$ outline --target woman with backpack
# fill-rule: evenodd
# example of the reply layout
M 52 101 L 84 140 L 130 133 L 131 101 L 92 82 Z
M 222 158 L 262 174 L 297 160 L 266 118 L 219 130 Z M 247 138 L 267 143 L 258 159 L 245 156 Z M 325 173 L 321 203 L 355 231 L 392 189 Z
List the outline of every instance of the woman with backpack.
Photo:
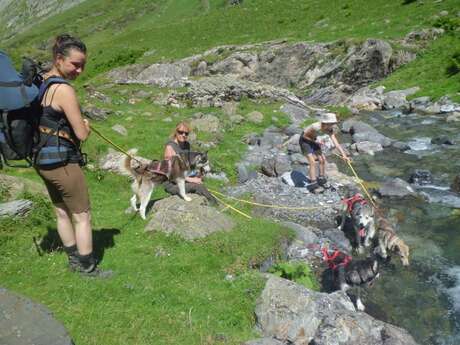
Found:
M 35 168 L 45 183 L 55 210 L 57 221 L 57 230 L 64 246 L 64 251 L 68 254 L 70 270 L 93 276 L 105 276 L 108 272 L 104 272 L 97 268 L 97 261 L 94 257 L 89 197 L 87 185 L 81 166 L 85 164 L 80 149 L 80 143 L 88 138 L 90 131 L 89 121 L 82 117 L 76 93 L 68 81 L 74 80 L 83 72 L 86 61 L 86 45 L 77 38 L 64 34 L 56 37 L 52 50 L 53 56 L 53 66 L 44 76 L 44 80 L 40 89 L 41 103 L 43 110 L 39 125 L 40 139 L 35 158 Z

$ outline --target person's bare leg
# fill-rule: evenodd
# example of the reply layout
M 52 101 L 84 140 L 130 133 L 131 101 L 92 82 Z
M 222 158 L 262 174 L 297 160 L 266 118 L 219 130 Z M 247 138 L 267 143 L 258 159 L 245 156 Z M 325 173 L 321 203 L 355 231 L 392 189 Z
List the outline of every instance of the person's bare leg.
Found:
M 79 213 L 72 214 L 72 217 L 75 230 L 75 236 L 79 255 L 87 255 L 92 253 L 93 249 L 92 235 L 91 220 L 91 215 L 89 209 L 88 211 Z
M 70 213 L 64 204 L 58 204 L 54 207 L 57 220 L 57 230 L 62 242 L 65 247 L 70 247 L 76 244 L 76 239 L 71 217 Z
M 319 164 L 319 175 L 325 177 L 325 172 L 326 160 L 326 156 L 325 158 L 324 154 L 320 154 L 319 156 L 318 154 Z
M 317 181 L 316 180 L 316 155 L 311 153 L 307 155 L 307 157 L 309 164 L 309 177 L 311 182 Z

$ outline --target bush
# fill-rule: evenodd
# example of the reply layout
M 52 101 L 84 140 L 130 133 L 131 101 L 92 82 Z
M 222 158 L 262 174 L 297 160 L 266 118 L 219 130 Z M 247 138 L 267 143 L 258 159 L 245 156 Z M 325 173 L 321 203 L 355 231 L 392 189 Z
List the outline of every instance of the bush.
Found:
M 446 69 L 446 73 L 448 76 L 452 76 L 458 74 L 460 71 L 460 51 L 456 51 L 452 56 L 448 65 Z
M 271 268 L 270 268 L 269 272 L 277 276 L 293 281 L 313 290 L 319 291 L 319 284 L 312 272 L 309 266 L 304 263 L 300 262 L 283 262 L 277 264 Z

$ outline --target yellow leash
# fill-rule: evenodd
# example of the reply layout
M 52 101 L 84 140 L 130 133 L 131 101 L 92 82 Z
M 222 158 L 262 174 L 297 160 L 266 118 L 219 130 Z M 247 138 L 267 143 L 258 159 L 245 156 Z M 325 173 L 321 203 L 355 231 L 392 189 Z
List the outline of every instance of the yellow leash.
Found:
M 362 188 L 372 205 L 375 209 L 379 209 L 378 208 L 374 202 L 373 199 L 365 186 L 362 182 L 363 181 L 358 175 L 355 170 L 350 161 L 345 159 L 341 156 L 335 153 L 334 154 L 343 160 L 346 161 L 349 167 L 356 178 L 357 178 L 358 182 Z
M 272 208 L 280 209 L 293 210 L 311 210 L 324 208 L 322 206 L 312 207 L 294 207 L 278 205 L 274 205 L 264 204 L 253 202 L 248 200 L 240 199 L 226 195 L 217 191 L 216 191 L 209 189 L 209 190 L 216 198 L 215 194 L 244 203 L 261 207 Z

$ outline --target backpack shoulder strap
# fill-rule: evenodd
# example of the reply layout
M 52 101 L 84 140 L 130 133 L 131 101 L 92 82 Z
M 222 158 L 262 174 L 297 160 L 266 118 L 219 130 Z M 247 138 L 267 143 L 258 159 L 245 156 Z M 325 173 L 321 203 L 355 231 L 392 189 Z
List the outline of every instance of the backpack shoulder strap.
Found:
M 65 84 L 69 85 L 69 82 L 63 78 L 54 76 L 45 80 L 41 85 L 39 91 L 39 98 L 40 102 L 41 102 L 47 90 L 51 85 L 56 84 Z

